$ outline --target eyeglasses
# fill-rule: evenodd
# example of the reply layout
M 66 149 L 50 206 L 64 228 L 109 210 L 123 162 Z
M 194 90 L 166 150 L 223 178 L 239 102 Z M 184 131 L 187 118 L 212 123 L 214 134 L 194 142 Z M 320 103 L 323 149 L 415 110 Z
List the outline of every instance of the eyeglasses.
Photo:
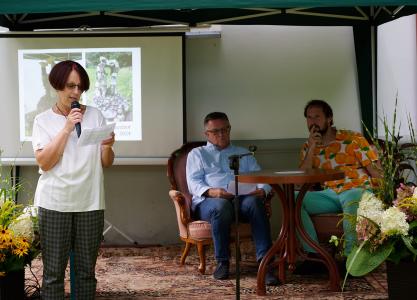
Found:
M 78 90 L 83 91 L 83 90 L 80 84 L 68 83 L 67 84 L 66 82 L 65 87 L 71 90 L 75 90 L 75 88 L 78 88 Z
M 231 127 L 232 126 L 227 126 L 227 127 L 216 129 L 214 129 L 206 130 L 206 132 L 210 133 L 216 136 L 219 136 L 221 134 L 226 134 L 230 133 Z

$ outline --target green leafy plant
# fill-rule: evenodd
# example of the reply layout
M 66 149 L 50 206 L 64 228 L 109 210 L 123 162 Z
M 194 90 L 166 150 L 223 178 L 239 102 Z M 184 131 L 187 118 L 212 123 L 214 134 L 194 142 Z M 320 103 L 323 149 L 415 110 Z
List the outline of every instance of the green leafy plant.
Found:
M 406 183 L 407 179 L 406 171 L 413 172 L 416 176 L 414 168 L 409 163 L 410 160 L 415 161 L 417 157 L 417 147 L 414 128 L 410 117 L 408 115 L 408 124 L 410 135 L 410 143 L 399 143 L 402 138 L 399 133 L 401 125 L 397 127 L 397 103 L 396 101 L 394 113 L 392 128 L 389 127 L 386 115 L 383 119 L 384 135 L 384 140 L 373 138 L 371 138 L 378 152 L 379 156 L 380 168 L 382 172 L 382 179 L 374 191 L 379 198 L 383 200 L 386 205 L 390 205 L 395 198 L 396 188 L 402 183 Z
M 347 275 L 360 276 L 367 274 L 373 270 L 386 260 L 397 263 L 401 260 L 415 261 L 417 254 L 417 189 L 414 185 L 407 183 L 409 173 L 416 173 L 409 162 L 417 158 L 417 146 L 415 142 L 415 131 L 410 117 L 408 117 L 408 125 L 411 139 L 410 143 L 400 143 L 399 126 L 397 126 L 397 103 L 396 101 L 392 126 L 388 125 L 387 117 L 383 118 L 384 140 L 372 139 L 379 154 L 379 162 L 375 167 L 379 168 L 381 176 L 377 181 L 377 185 L 373 188 L 372 192 L 364 192 L 360 201 L 355 222 L 355 226 L 358 238 L 358 242 L 349 255 L 346 262 Z
M 38 225 L 37 212 L 36 207 L 17 204 L 13 201 L 22 185 L 16 183 L 10 175 L 4 174 L 2 166 L 0 164 L 0 277 L 4 276 L 9 272 L 22 269 L 34 259 L 40 252 L 40 246 L 37 231 Z

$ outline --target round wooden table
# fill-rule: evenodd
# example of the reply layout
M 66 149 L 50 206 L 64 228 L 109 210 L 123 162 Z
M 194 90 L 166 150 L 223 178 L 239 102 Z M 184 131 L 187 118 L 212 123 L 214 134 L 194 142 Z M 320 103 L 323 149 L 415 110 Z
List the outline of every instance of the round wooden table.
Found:
M 301 220 L 301 208 L 303 199 L 305 194 L 313 184 L 331 180 L 344 179 L 344 172 L 337 170 L 329 170 L 311 169 L 306 171 L 300 170 L 278 171 L 269 170 L 247 173 L 243 173 L 238 176 L 238 181 L 244 183 L 263 183 L 270 184 L 274 190 L 278 195 L 281 202 L 283 219 L 281 230 L 278 237 L 262 260 L 260 264 L 257 276 L 257 295 L 266 295 L 265 277 L 267 265 L 276 256 L 274 266 L 278 265 L 278 276 L 282 284 L 285 283 L 285 267 L 286 262 L 290 271 L 294 271 L 297 255 L 308 260 L 313 260 L 321 262 L 328 268 L 329 272 L 330 287 L 332 291 L 340 291 L 340 277 L 336 263 L 331 255 L 318 244 L 310 238 L 303 228 Z M 321 258 L 314 258 L 308 257 L 304 251 L 300 248 L 296 233 L 302 239 L 318 253 Z M 295 185 L 302 186 L 295 200 Z

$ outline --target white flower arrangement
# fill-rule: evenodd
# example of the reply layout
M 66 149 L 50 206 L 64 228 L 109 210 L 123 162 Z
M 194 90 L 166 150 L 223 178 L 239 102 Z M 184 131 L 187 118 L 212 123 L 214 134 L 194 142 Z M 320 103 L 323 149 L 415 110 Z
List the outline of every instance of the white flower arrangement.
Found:
M 417 256 L 417 188 L 408 186 L 401 184 L 396 192 L 397 198 L 390 207 L 385 204 L 373 194 L 369 192 L 364 192 L 359 204 L 356 221 L 356 228 L 359 245 L 352 250 L 348 257 L 346 264 L 348 273 L 355 276 L 361 276 L 367 274 L 386 260 L 397 262 L 403 259 L 408 259 L 415 260 Z
M 397 207 L 390 207 L 383 212 L 381 218 L 380 227 L 382 235 L 388 236 L 399 235 L 408 235 L 409 225 L 406 220 L 406 214 Z
M 14 233 L 14 236 L 19 237 L 24 237 L 29 241 L 27 242 L 32 243 L 35 237 L 33 220 L 34 216 L 30 213 L 30 210 L 28 210 L 22 214 L 14 220 L 11 223 L 8 228 L 10 230 Z M 25 209 L 28 208 L 27 206 Z
M 417 255 L 417 189 L 411 184 L 404 184 L 407 179 L 407 172 L 415 172 L 414 168 L 410 165 L 409 160 L 417 160 L 417 142 L 414 127 L 409 116 L 408 121 L 411 143 L 400 143 L 401 138 L 397 124 L 396 113 L 397 101 L 396 101 L 392 125 L 388 126 L 387 117 L 382 118 L 384 129 L 384 140 L 371 138 L 378 152 L 378 163 L 373 166 L 380 170 L 381 178 L 376 178 L 376 183 L 373 187 L 372 192 L 364 192 L 359 204 L 355 221 L 358 242 L 347 257 L 346 266 L 347 273 L 356 276 L 361 276 L 370 272 L 387 260 L 394 263 L 402 261 L 416 261 Z M 376 133 L 368 132 L 369 136 L 376 136 Z
M 363 218 L 369 219 L 378 224 L 381 220 L 382 213 L 384 210 L 384 206 L 383 202 L 379 199 L 372 193 L 368 191 L 365 191 L 362 196 L 357 212 L 358 220 L 359 221 Z

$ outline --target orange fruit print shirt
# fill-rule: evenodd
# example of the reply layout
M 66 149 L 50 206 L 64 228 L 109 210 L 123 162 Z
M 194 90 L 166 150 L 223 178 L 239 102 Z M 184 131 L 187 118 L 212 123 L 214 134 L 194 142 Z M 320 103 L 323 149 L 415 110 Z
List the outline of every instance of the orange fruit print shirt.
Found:
M 331 188 L 337 193 L 354 188 L 362 188 L 369 189 L 371 186 L 371 179 L 365 168 L 367 166 L 378 159 L 376 151 L 371 147 L 366 139 L 359 133 L 348 130 L 337 130 L 335 141 L 325 146 L 315 146 L 313 158 L 313 168 L 330 169 L 343 170 L 345 173 L 345 178 L 340 180 L 328 181 L 324 183 L 324 188 Z M 308 149 L 307 141 L 302 147 L 301 156 L 301 161 L 303 161 Z

